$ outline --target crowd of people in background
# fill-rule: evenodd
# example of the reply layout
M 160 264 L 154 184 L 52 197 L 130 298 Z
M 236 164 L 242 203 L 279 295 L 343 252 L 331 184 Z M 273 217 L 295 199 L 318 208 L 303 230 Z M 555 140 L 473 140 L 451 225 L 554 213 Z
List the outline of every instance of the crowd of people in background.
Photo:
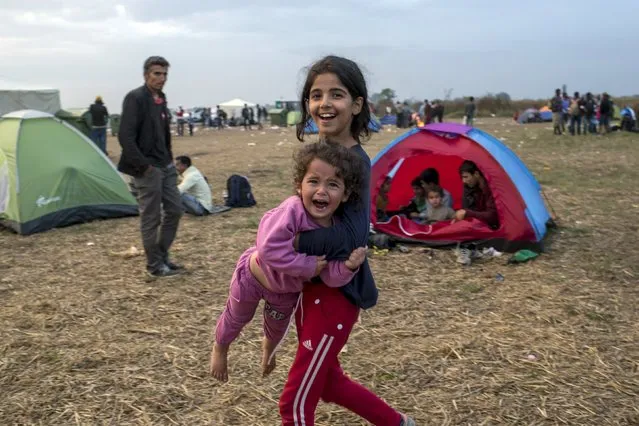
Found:
M 553 115 L 553 133 L 560 136 L 568 131 L 571 135 L 606 134 L 613 130 L 636 131 L 636 112 L 628 105 L 620 111 L 621 124 L 617 126 L 610 126 L 614 115 L 614 103 L 609 94 L 605 92 L 595 96 L 590 92 L 583 95 L 576 91 L 571 98 L 566 92 L 562 93 L 560 89 L 556 89 L 555 94 L 548 105 Z

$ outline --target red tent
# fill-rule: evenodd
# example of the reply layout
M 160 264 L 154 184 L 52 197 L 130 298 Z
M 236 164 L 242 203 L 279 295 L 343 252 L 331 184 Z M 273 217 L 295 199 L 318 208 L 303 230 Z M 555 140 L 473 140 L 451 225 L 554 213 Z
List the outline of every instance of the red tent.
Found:
M 547 231 L 546 224 L 550 218 L 540 193 L 541 188 L 535 178 L 516 154 L 494 137 L 478 129 L 450 123 L 439 123 L 412 130 L 389 144 L 373 161 L 371 188 L 372 212 L 371 216 L 374 229 L 402 240 L 421 242 L 433 245 L 441 245 L 473 241 L 490 245 L 501 250 L 513 251 L 522 248 L 538 247 Z M 385 222 L 378 222 L 375 213 L 375 199 L 386 176 L 392 177 L 387 210 L 396 210 L 407 204 L 413 195 L 411 181 L 427 168 L 434 167 L 439 173 L 441 186 L 450 192 L 454 201 L 453 209 L 461 208 L 463 185 L 457 169 L 466 159 L 474 161 L 485 177 L 494 197 L 500 224 L 499 229 L 492 229 L 482 222 L 475 219 L 453 223 L 441 222 L 431 225 L 419 224 L 402 216 L 394 216 Z

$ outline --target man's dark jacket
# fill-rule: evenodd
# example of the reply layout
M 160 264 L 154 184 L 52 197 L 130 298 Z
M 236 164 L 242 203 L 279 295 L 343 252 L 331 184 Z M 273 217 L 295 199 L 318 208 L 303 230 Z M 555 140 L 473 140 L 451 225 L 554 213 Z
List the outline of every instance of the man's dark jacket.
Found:
M 142 176 L 148 167 L 154 163 L 153 159 L 148 157 L 155 151 L 155 146 L 161 138 L 161 132 L 163 132 L 170 162 L 172 156 L 170 126 L 170 114 L 166 105 L 166 98 L 163 92 L 159 94 L 163 102 L 162 108 L 164 115 L 164 120 L 157 114 L 151 113 L 156 105 L 152 94 L 145 84 L 144 85 L 129 92 L 124 99 L 121 117 L 120 130 L 118 136 L 119 142 L 122 148 L 122 152 L 118 166 L 118 170 L 126 174 L 136 177 Z

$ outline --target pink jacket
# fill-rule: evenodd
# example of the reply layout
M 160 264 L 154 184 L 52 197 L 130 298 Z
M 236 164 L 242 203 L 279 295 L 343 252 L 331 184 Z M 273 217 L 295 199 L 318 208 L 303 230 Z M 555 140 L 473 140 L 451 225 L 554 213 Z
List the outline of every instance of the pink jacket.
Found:
M 265 275 L 272 290 L 277 293 L 292 293 L 302 291 L 303 284 L 314 277 L 318 257 L 295 252 L 294 241 L 296 235 L 301 232 L 319 228 L 306 211 L 299 196 L 291 196 L 275 208 L 265 213 L 260 222 L 258 229 L 256 243 L 258 262 Z M 319 276 L 325 285 L 332 287 L 340 287 L 349 283 L 357 271 L 350 270 L 345 266 L 343 261 L 329 261 L 327 265 L 321 272 Z

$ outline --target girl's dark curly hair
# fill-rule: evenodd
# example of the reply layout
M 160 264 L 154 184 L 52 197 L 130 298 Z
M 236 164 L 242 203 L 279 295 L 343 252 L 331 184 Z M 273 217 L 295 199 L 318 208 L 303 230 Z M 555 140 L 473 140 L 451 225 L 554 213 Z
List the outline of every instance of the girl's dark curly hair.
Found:
M 294 161 L 293 180 L 296 190 L 300 187 L 310 164 L 314 159 L 319 159 L 336 168 L 336 173 L 338 177 L 344 181 L 345 190 L 349 197 L 349 201 L 355 201 L 359 200 L 361 191 L 363 186 L 362 176 L 364 176 L 364 166 L 363 161 L 360 156 L 350 150 L 339 144 L 325 140 L 320 142 L 309 144 L 304 146 L 294 154 Z

